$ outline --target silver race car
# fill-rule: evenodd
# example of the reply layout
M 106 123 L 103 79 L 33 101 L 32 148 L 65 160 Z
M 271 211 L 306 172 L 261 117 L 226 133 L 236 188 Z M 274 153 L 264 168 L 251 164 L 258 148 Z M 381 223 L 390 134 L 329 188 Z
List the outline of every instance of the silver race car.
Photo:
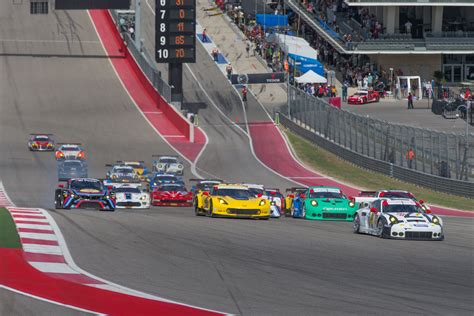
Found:
M 365 207 L 358 210 L 354 216 L 353 227 L 354 232 L 375 235 L 383 238 L 404 239 L 431 240 L 444 240 L 443 222 L 442 219 L 432 214 L 431 211 L 423 209 L 420 203 L 416 202 L 411 199 L 379 199 L 370 203 Z
M 132 166 L 123 165 L 118 163 L 117 165 L 105 165 L 112 168 L 107 172 L 106 176 L 105 185 L 113 185 L 116 183 L 140 183 L 140 178 L 139 176 Z
M 179 160 L 177 156 L 163 156 L 155 155 L 152 157 L 158 157 L 158 159 L 153 161 L 152 168 L 153 166 L 153 172 L 160 173 L 174 174 L 182 176 L 184 173 L 184 167 L 183 163 Z

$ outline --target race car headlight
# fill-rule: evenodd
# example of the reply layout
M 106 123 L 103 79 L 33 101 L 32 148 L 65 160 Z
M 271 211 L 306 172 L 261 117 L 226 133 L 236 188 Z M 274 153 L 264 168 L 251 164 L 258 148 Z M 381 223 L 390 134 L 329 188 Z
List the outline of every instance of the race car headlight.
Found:
M 111 178 L 113 179 L 117 179 L 117 175 L 112 175 Z
M 160 169 L 164 167 L 164 165 L 163 164 L 159 164 L 158 163 L 157 168 L 161 168 Z
M 155 186 L 157 186 L 157 183 L 155 182 L 152 184 Z
M 223 199 L 219 198 L 219 203 L 225 205 L 229 204 Z
M 52 147 L 52 145 L 53 144 L 49 143 L 48 142 L 47 147 Z
M 352 201 L 349 202 L 349 207 L 351 207 L 351 208 L 355 206 L 355 203 Z
M 141 202 L 142 201 L 144 201 L 148 198 L 144 195 L 140 197 Z
M 391 215 L 389 218 L 391 224 L 394 225 L 392 224 L 396 224 L 398 223 L 398 219 L 394 216 Z
M 318 204 L 316 200 L 312 200 L 311 203 L 312 206 L 317 206 Z
M 439 225 L 440 223 L 439 218 L 435 216 L 433 216 L 431 222 L 432 220 L 432 223 Z
M 275 200 L 274 202 L 273 200 L 271 203 L 272 206 L 275 206 L 276 204 Z
M 110 199 L 110 196 L 108 195 L 105 196 L 106 199 Z
M 259 206 L 264 206 L 266 202 L 264 201 L 266 200 L 261 200 L 259 204 Z
M 178 165 L 178 169 L 183 169 L 183 165 Z

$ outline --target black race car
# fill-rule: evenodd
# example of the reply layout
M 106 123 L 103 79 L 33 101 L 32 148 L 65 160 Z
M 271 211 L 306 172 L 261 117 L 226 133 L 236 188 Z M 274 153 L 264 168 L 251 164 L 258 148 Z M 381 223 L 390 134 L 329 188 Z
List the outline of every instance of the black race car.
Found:
M 90 178 L 75 178 L 67 181 L 66 185 L 60 184 L 58 186 L 55 193 L 55 205 L 56 209 L 97 209 L 101 210 L 114 211 L 116 203 L 114 194 L 109 187 L 104 187 L 102 180 Z

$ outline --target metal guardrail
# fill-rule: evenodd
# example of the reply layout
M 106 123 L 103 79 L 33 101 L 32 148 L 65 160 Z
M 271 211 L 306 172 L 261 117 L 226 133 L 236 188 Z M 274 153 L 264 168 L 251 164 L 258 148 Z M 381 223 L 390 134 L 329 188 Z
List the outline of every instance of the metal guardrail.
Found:
M 280 123 L 291 131 L 315 144 L 344 159 L 360 167 L 378 172 L 400 180 L 429 188 L 434 190 L 472 198 L 474 195 L 474 182 L 468 182 L 441 177 L 424 173 L 403 167 L 397 166 L 392 163 L 378 159 L 372 158 L 358 153 L 342 146 L 327 138 L 320 135 L 304 126 L 298 122 L 281 113 L 279 115 Z
M 153 86 L 164 99 L 169 103 L 171 102 L 171 87 L 167 83 L 161 76 L 161 72 L 157 69 L 153 61 L 148 54 L 146 50 L 139 50 L 136 45 L 134 39 L 132 39 L 129 33 L 123 31 L 118 23 L 119 19 L 118 15 L 116 10 L 110 10 L 112 17 L 116 23 L 117 27 L 121 33 L 124 41 L 132 55 L 145 75 L 152 84 Z
M 289 86 L 289 113 L 292 121 L 317 136 L 328 140 L 341 147 L 375 161 L 381 161 L 392 165 L 392 172 L 396 167 L 438 178 L 455 179 L 461 182 L 467 182 L 474 180 L 474 142 L 470 141 L 469 146 L 466 146 L 466 136 L 458 134 L 441 132 L 392 123 L 363 116 L 331 106 L 325 101 L 307 94 L 303 91 Z M 378 171 L 376 164 L 368 164 L 367 168 Z M 408 158 L 410 150 L 413 154 L 412 159 Z M 470 139 L 474 139 L 474 135 L 470 134 Z M 474 196 L 474 192 L 470 193 Z

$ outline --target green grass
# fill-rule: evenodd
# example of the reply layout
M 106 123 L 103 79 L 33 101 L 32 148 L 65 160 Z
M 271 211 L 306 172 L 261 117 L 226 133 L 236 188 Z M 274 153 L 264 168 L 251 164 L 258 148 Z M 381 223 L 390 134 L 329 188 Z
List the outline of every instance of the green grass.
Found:
M 21 248 L 21 244 L 19 236 L 17 232 L 16 227 L 10 214 L 5 208 L 0 208 L 0 248 Z
M 369 190 L 388 189 L 398 189 L 410 191 L 419 199 L 423 199 L 429 204 L 435 204 L 452 208 L 474 211 L 474 199 L 456 196 L 445 193 L 435 191 L 397 180 L 381 174 L 358 167 L 319 147 L 299 136 L 285 129 L 282 129 L 290 141 L 298 157 L 306 164 L 315 170 L 349 184 Z

